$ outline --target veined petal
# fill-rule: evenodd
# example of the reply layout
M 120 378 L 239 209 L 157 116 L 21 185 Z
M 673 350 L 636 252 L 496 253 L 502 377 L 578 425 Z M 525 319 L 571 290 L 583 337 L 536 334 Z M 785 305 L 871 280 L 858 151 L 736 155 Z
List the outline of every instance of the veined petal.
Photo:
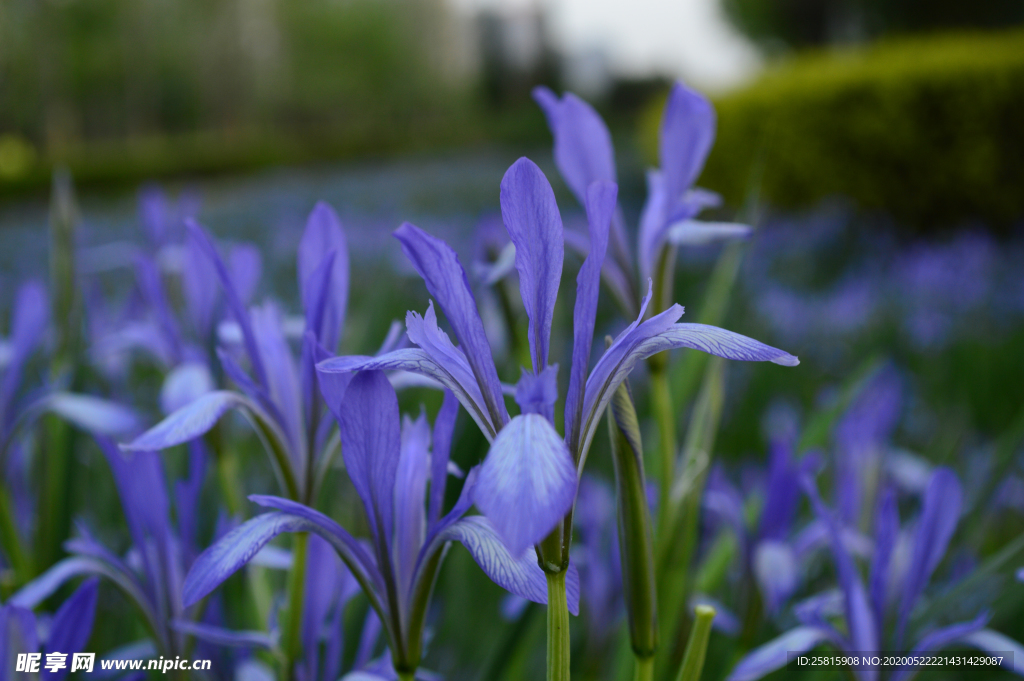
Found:
M 196 558 L 185 580 L 183 595 L 183 602 L 186 607 L 190 607 L 214 590 L 224 581 L 252 559 L 260 549 L 275 537 L 285 532 L 306 531 L 311 523 L 301 517 L 279 512 L 260 515 L 242 524 L 226 534 Z
M 349 257 L 346 238 L 338 216 L 330 205 L 321 201 L 316 204 L 307 221 L 306 228 L 299 246 L 297 267 L 301 297 L 304 302 L 313 298 L 309 289 L 313 284 L 311 280 L 313 273 L 329 253 L 334 252 L 335 256 L 329 277 L 329 291 L 325 298 L 325 312 L 322 325 L 317 331 L 318 341 L 332 352 L 336 351 L 339 338 L 345 319 L 348 298 L 349 278 Z
M 498 428 L 508 422 L 509 418 L 503 402 L 500 384 L 488 341 L 464 270 L 455 252 L 444 241 L 437 239 L 408 223 L 404 223 L 394 234 L 402 246 L 403 251 L 423 279 L 429 292 L 439 303 L 452 326 L 481 391 L 487 413 Z
M 496 431 L 484 404 L 482 395 L 475 381 L 465 386 L 450 372 L 457 369 L 457 365 L 450 363 L 443 365 L 426 351 L 418 348 L 407 348 L 393 351 L 379 357 L 357 356 L 347 356 L 331 358 L 318 364 L 317 368 L 323 391 L 324 379 L 329 375 L 348 374 L 352 372 L 368 370 L 389 371 L 404 371 L 435 380 L 454 393 L 489 441 L 493 441 Z M 331 405 L 331 398 L 324 392 L 325 398 Z
M 521 296 L 529 319 L 528 336 L 535 375 L 540 373 L 547 366 L 552 322 L 564 257 L 563 226 L 553 191 L 542 171 L 526 157 L 518 159 L 509 169 L 501 181 L 500 200 L 503 220 L 510 237 L 516 248 L 515 261 L 519 274 Z
M 610 225 L 615 210 L 618 188 L 614 183 L 604 181 L 591 184 L 587 190 L 587 214 L 590 239 L 590 249 L 577 276 L 577 285 L 573 319 L 573 347 L 570 377 L 565 409 L 565 435 L 570 451 L 575 456 L 578 450 L 588 367 L 591 353 L 600 285 L 600 278 L 607 250 Z
M 591 183 L 597 181 L 616 182 L 614 154 L 610 133 L 600 115 L 587 103 L 572 93 L 565 93 L 561 100 L 548 88 L 538 86 L 533 92 L 534 97 L 546 115 L 554 140 L 554 159 L 561 175 L 580 203 L 585 205 L 587 190 Z
M 492 524 L 485 516 L 471 516 L 462 519 L 448 527 L 439 537 L 440 541 L 456 540 L 464 545 L 487 576 L 498 585 L 512 593 L 541 604 L 547 604 L 547 582 L 543 571 L 539 566 L 535 549 L 530 545 L 515 559 Z M 571 564 L 566 582 L 569 611 L 576 616 L 579 611 L 580 588 L 578 571 Z
M 515 388 L 515 399 L 520 408 L 522 414 L 539 414 L 549 421 L 553 421 L 554 407 L 558 397 L 557 378 L 558 364 L 548 366 L 538 374 L 533 374 L 523 369 L 522 375 Z
M 700 324 L 670 323 L 682 315 L 682 308 L 676 305 L 639 325 L 633 325 L 620 335 L 597 363 L 588 380 L 584 408 L 584 435 L 581 448 L 585 458 L 599 418 L 615 389 L 628 375 L 638 362 L 659 352 L 677 348 L 690 348 L 728 359 L 747 361 L 767 361 L 785 366 L 795 366 L 800 362 L 796 357 L 747 337 L 717 327 Z
M 830 640 L 830 634 L 825 630 L 814 627 L 800 626 L 785 633 L 751 652 L 738 663 L 727 678 L 727 681 L 755 681 L 787 665 L 789 654 L 806 652 L 820 644 Z
M 661 124 L 659 150 L 661 169 L 664 174 L 668 199 L 670 206 L 681 200 L 685 192 L 694 184 L 702 169 L 715 138 L 716 118 L 714 108 L 704 96 L 680 83 L 676 83 L 670 92 Z
M 214 390 L 214 383 L 208 367 L 204 362 L 188 361 L 177 366 L 168 373 L 164 380 L 160 394 L 160 403 L 162 411 L 166 414 L 170 414 L 185 406 L 201 396 Z
M 249 499 L 260 506 L 275 509 L 288 516 L 300 519 L 306 523 L 304 529 L 291 531 L 310 531 L 314 532 L 331 544 L 353 574 L 365 588 L 369 585 L 378 589 L 384 589 L 376 562 L 364 546 L 333 520 L 322 513 L 300 503 L 280 497 L 265 495 L 250 495 Z M 372 599 L 377 597 L 367 593 Z
M 29 281 L 19 287 L 16 296 L 11 319 L 7 362 L 0 362 L 0 419 L 7 419 L 7 410 L 21 380 L 23 364 L 38 343 L 47 326 L 49 313 L 46 288 L 39 281 Z
M 393 524 L 395 483 L 400 454 L 400 425 L 397 395 L 381 371 L 362 371 L 353 378 L 346 391 L 339 414 L 339 421 L 342 443 L 342 454 L 348 474 L 362 501 L 379 547 L 390 543 Z
M 571 508 L 575 495 L 577 480 L 571 454 L 553 426 L 544 417 L 534 414 L 516 416 L 497 436 L 481 468 L 479 479 L 473 493 L 474 503 L 492 521 L 513 555 L 521 555 L 527 548 L 543 539 Z
M 120 445 L 124 451 L 159 451 L 186 442 L 203 435 L 211 429 L 224 413 L 233 408 L 247 406 L 248 402 L 242 395 L 228 391 L 216 391 L 207 393 L 188 403 L 128 444 Z
M 92 632 L 98 593 L 98 579 L 94 577 L 85 581 L 61 606 L 56 613 L 51 624 L 49 637 L 46 643 L 46 653 L 59 652 L 71 654 L 81 652 L 87 643 Z M 54 672 L 44 669 L 41 678 L 58 679 L 64 678 L 68 672 L 68 667 Z

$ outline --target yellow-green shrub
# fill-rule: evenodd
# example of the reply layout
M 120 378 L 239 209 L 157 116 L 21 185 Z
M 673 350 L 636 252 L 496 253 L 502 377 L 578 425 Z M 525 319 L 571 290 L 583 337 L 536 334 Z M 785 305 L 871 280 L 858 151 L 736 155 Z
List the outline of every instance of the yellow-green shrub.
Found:
M 842 194 L 867 207 L 885 209 L 907 226 L 930 227 L 977 217 L 999 226 L 1024 216 L 1024 31 L 939 36 L 884 42 L 865 48 L 801 55 L 767 72 L 752 85 L 714 100 L 719 116 L 718 139 L 699 183 L 722 193 L 733 206 L 741 203 L 755 185 L 762 199 L 779 207 L 803 207 L 828 194 Z M 661 106 L 644 119 L 643 136 L 648 152 L 653 152 Z

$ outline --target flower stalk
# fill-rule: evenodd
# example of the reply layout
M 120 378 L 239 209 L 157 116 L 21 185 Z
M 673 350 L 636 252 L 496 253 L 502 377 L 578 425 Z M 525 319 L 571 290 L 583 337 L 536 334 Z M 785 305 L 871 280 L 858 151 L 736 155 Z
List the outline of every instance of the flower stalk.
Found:
M 285 669 L 282 677 L 286 679 L 294 678 L 295 665 L 301 653 L 302 643 L 301 639 L 307 555 L 309 537 L 307 533 L 295 533 L 292 553 L 293 559 L 288 586 L 288 608 L 284 634 L 284 643 L 283 648 Z
M 699 681 L 702 672 L 711 631 L 712 622 L 716 614 L 715 608 L 705 605 L 698 605 L 695 609 L 695 615 L 685 654 L 676 681 Z
M 616 391 L 612 401 L 608 419 L 617 491 L 618 532 L 623 579 L 631 645 L 639 668 L 651 662 L 658 644 L 657 599 L 655 584 L 653 540 L 649 508 L 647 498 L 638 417 L 625 381 Z
M 566 592 L 566 580 L 567 570 L 555 573 L 546 572 L 548 597 L 547 642 L 547 681 L 570 681 L 570 647 L 568 602 Z

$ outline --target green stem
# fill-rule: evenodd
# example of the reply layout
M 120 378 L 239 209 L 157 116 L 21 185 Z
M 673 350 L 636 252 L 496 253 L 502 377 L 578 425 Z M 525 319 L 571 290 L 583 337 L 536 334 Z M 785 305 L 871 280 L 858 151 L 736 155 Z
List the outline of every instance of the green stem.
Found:
M 55 416 L 49 415 L 43 418 L 43 440 L 45 444 L 41 451 L 43 455 L 43 492 L 40 507 L 39 543 L 36 568 L 42 571 L 55 563 L 62 553 L 62 545 L 69 533 L 70 525 L 69 508 L 72 456 L 74 433 L 69 425 Z
M 566 580 L 567 570 L 556 573 L 546 573 L 548 590 L 547 677 L 547 681 L 570 681 L 570 651 L 569 618 L 566 590 Z
M 669 524 L 672 505 L 669 501 L 675 474 L 675 461 L 677 445 L 676 423 L 672 397 L 668 379 L 668 372 L 664 370 L 651 371 L 651 396 L 659 433 L 659 493 L 657 529 L 661 542 L 669 541 Z
M 14 577 L 12 587 L 16 588 L 30 580 L 33 575 L 29 557 L 24 550 L 17 527 L 9 494 L 4 486 L 0 484 L 0 544 L 13 569 Z M 2 592 L 2 596 L 5 601 L 9 594 Z
M 654 656 L 645 658 L 639 657 L 635 658 L 636 664 L 635 666 L 634 681 L 653 681 L 654 675 Z
M 683 660 L 676 681 L 699 681 L 704 664 L 712 623 L 716 613 L 713 607 L 700 605 L 695 608 L 695 618 Z
M 283 648 L 286 668 L 281 678 L 290 679 L 294 678 L 294 666 L 301 652 L 301 636 L 308 537 L 308 533 L 298 533 L 294 535 L 293 558 L 288 588 L 288 608 L 286 626 L 284 631 Z
M 414 681 L 415 677 L 415 672 L 411 671 L 405 672 L 397 671 L 399 681 Z

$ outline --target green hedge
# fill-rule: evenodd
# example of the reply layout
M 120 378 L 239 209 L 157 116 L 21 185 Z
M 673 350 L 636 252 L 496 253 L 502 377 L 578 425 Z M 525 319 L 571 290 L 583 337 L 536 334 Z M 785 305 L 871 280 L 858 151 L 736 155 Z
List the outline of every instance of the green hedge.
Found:
M 732 205 L 739 205 L 755 187 L 769 204 L 789 208 L 806 206 L 830 194 L 846 195 L 863 207 L 884 209 L 906 226 L 927 229 L 978 218 L 998 228 L 1024 217 L 1024 31 L 926 37 L 880 43 L 866 48 L 801 55 L 772 70 L 746 88 L 716 99 L 720 127 L 717 141 L 700 183 L 721 192 Z M 645 119 L 643 134 L 647 151 L 653 151 L 661 106 Z

